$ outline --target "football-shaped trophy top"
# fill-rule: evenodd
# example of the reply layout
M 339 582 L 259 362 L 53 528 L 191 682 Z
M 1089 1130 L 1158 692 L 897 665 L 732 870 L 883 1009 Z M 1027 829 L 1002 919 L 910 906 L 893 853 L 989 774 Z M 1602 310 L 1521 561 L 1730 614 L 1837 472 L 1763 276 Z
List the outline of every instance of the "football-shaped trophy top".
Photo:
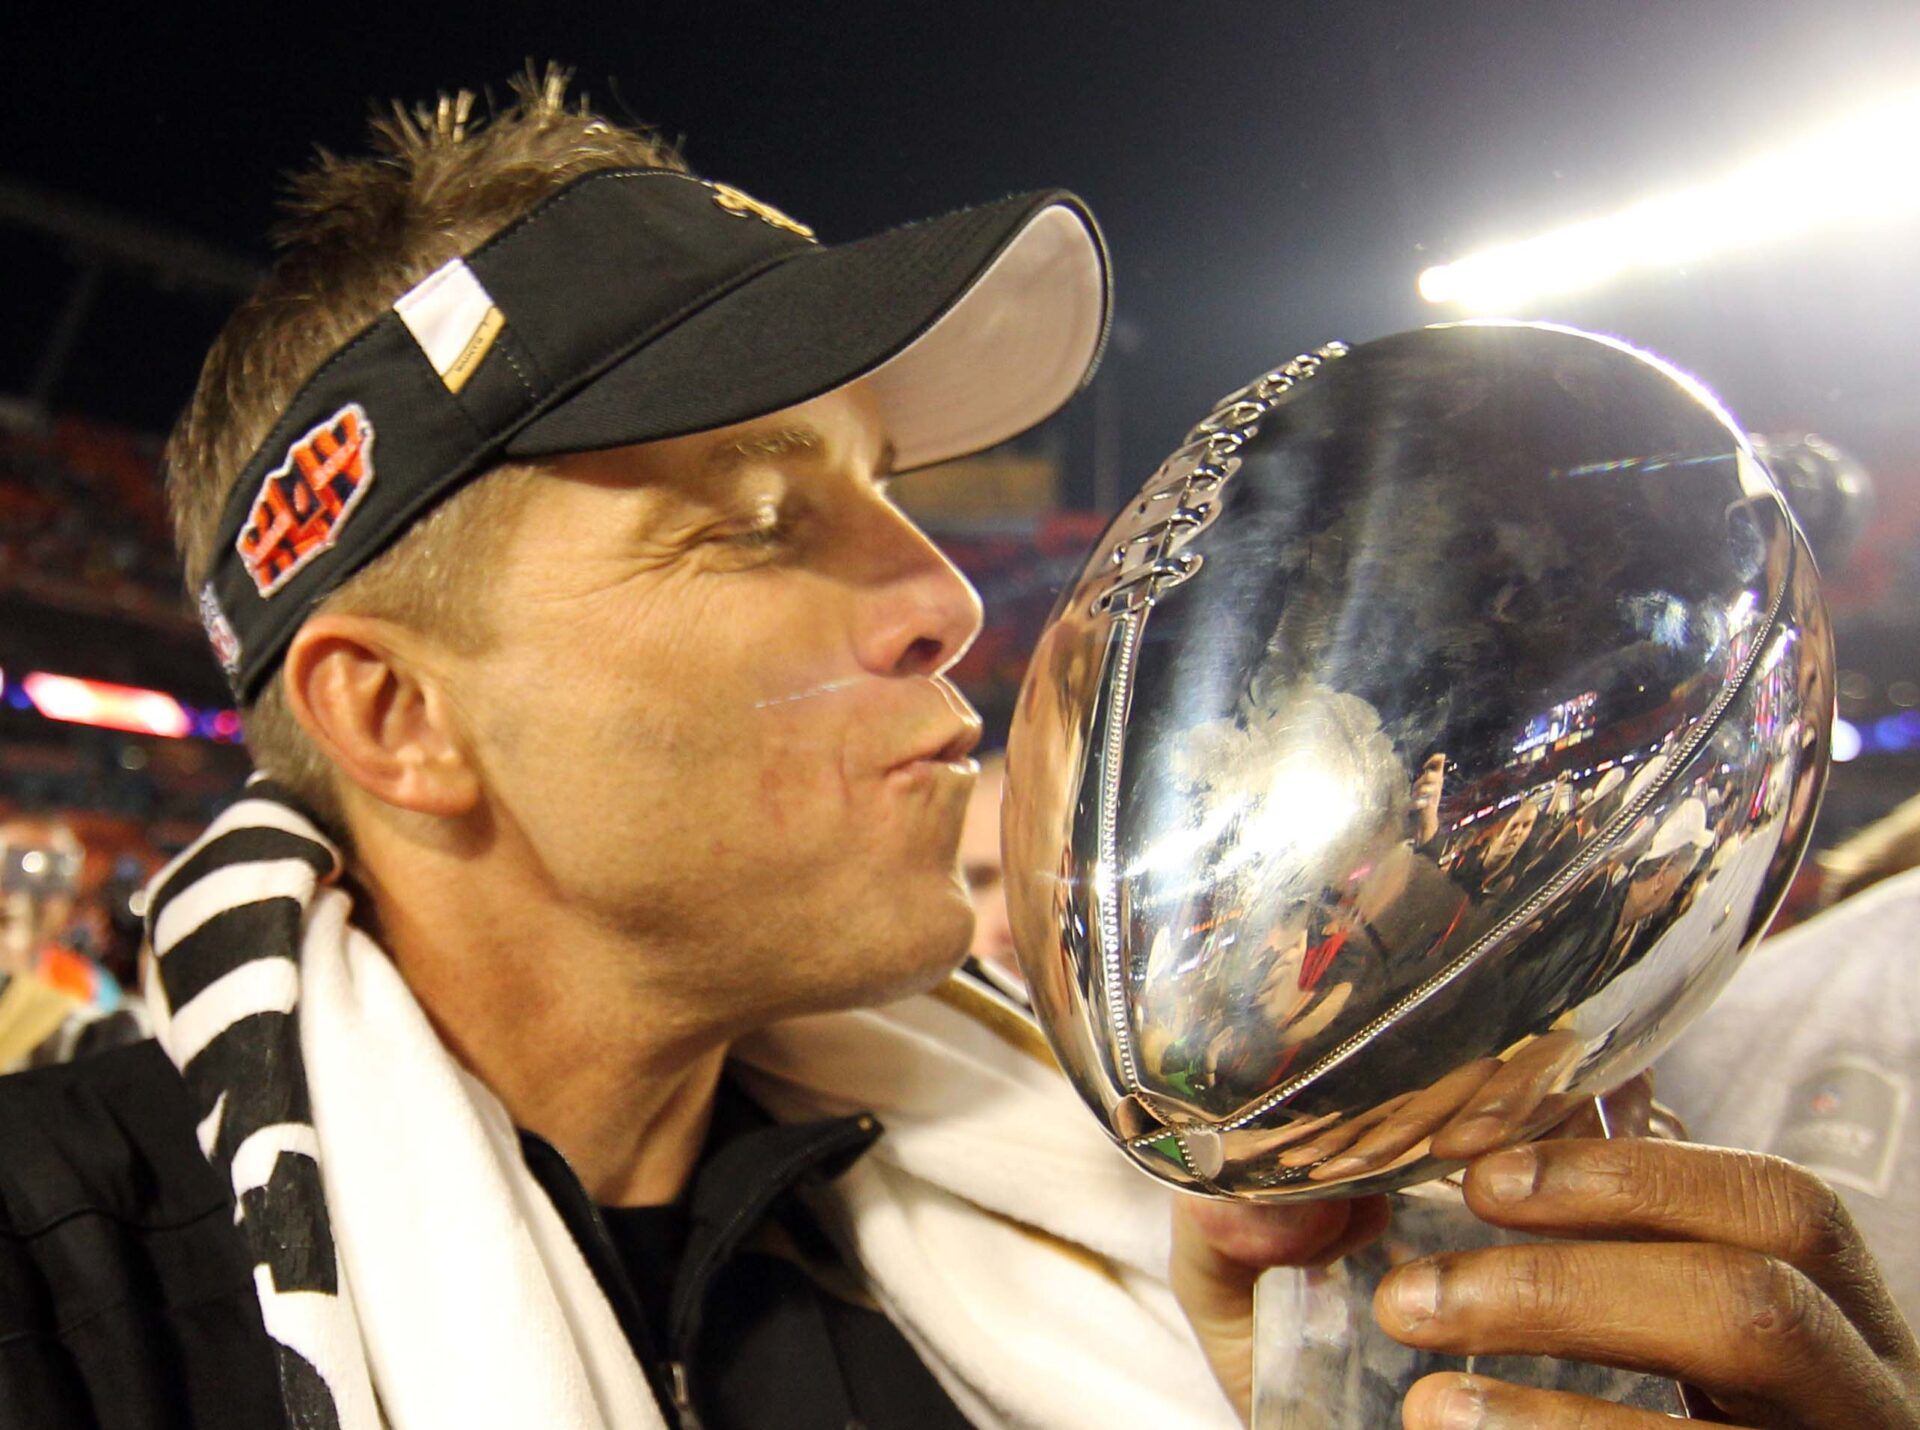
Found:
M 1641 1070 L 1719 988 L 1765 929 L 1803 852 L 1826 769 L 1834 700 L 1831 639 L 1810 554 L 1770 476 L 1739 429 L 1700 384 L 1622 343 L 1548 325 L 1468 322 L 1307 353 L 1222 400 L 1115 520 L 1060 600 L 1028 671 L 1012 730 L 1003 832 L 1012 922 L 1035 1008 L 1064 1069 L 1119 1145 L 1147 1171 L 1195 1191 L 1254 1198 L 1360 1194 L 1424 1181 L 1485 1146 L 1539 1134 L 1584 1098 Z

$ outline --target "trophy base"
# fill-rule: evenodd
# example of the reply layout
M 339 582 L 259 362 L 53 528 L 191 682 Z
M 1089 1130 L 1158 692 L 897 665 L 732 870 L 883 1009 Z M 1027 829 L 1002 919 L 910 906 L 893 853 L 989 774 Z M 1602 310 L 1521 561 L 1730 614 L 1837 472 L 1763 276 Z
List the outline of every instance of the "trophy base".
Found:
M 1679 1387 L 1672 1380 L 1546 1357 L 1456 1357 L 1415 1350 L 1389 1337 L 1376 1323 L 1371 1309 L 1375 1288 L 1391 1267 L 1431 1252 L 1477 1248 L 1523 1240 L 1475 1219 L 1453 1186 L 1433 1182 L 1395 1195 L 1392 1223 L 1382 1240 L 1326 1269 L 1277 1268 L 1262 1275 L 1256 1286 L 1256 1356 L 1252 1418 L 1253 1430 L 1348 1430 L 1399 1425 L 1401 1400 L 1417 1379 L 1440 1371 L 1471 1372 L 1526 1387 L 1557 1390 L 1682 1417 L 1687 1414 Z

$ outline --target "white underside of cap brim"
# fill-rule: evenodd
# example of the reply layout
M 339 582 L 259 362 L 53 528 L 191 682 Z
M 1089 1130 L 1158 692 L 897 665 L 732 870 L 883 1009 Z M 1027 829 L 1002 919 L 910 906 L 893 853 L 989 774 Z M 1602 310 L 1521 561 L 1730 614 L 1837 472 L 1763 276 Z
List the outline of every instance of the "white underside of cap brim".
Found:
M 1105 322 L 1106 281 L 1101 250 L 1079 212 L 1058 203 L 1034 215 L 954 303 L 924 334 L 863 378 L 875 391 L 897 454 L 896 470 L 907 471 L 986 449 L 1019 434 L 1052 414 L 1078 390 L 1097 354 Z

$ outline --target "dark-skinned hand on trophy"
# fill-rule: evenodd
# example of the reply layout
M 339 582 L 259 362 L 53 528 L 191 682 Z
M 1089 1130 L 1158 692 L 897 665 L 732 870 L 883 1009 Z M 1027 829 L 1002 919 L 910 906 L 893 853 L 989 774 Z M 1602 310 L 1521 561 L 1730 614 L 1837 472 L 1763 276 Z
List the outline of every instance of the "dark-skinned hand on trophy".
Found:
M 1002 829 L 1010 916 L 1035 1010 L 1069 1079 L 1127 1157 L 1177 1189 L 1173 1284 L 1223 1386 L 1257 1427 L 1649 1427 L 1676 1413 L 1741 1425 L 1873 1430 L 1920 1425 L 1920 1353 L 1831 1188 L 1779 1160 L 1645 1137 L 1650 1096 L 1643 1070 L 1724 984 L 1763 933 L 1805 849 L 1827 768 L 1834 695 L 1832 639 L 1807 544 L 1751 444 L 1700 384 L 1622 343 L 1548 325 L 1466 322 L 1305 354 L 1222 400 L 1119 515 L 1060 599 L 1029 669 L 1012 730 Z

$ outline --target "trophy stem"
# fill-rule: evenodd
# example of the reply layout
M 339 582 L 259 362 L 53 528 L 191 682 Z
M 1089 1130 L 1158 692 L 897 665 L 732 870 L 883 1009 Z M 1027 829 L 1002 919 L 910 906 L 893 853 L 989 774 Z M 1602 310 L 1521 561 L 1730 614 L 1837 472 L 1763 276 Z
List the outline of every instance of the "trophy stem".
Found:
M 1371 1303 L 1380 1280 L 1396 1265 L 1435 1252 L 1495 1246 L 1529 1239 L 1487 1225 L 1469 1211 L 1456 1182 L 1440 1179 L 1393 1194 L 1390 1227 L 1379 1241 L 1327 1268 L 1275 1268 L 1258 1279 L 1255 1295 L 1255 1366 L 1252 1417 L 1253 1430 L 1340 1430 L 1398 1423 L 1401 1401 L 1416 1380 L 1448 1370 L 1483 1374 L 1518 1385 L 1569 1392 L 1689 1419 L 1696 1418 L 1686 1388 L 1668 1379 L 1546 1357 L 1450 1356 L 1416 1350 L 1389 1337 L 1375 1322 Z M 1612 1136 L 1604 1109 L 1599 1109 L 1603 1129 Z

